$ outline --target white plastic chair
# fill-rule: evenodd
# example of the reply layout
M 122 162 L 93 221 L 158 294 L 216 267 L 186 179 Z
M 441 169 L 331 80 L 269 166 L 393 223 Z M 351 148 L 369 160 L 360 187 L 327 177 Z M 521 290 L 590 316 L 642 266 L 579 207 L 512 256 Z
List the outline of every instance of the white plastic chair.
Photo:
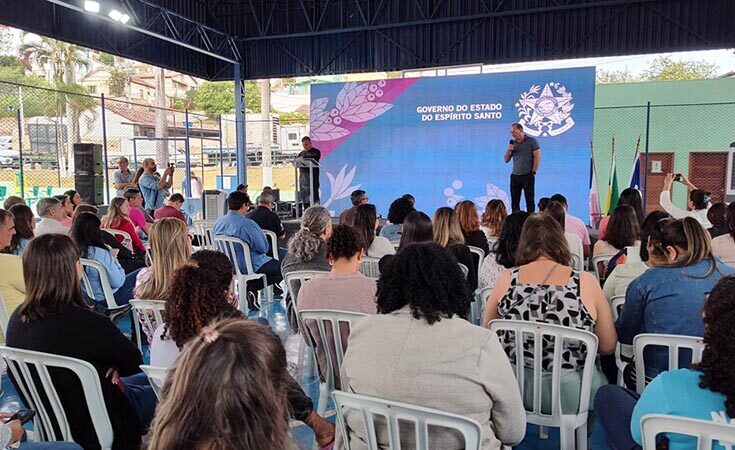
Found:
M 712 450 L 715 441 L 719 441 L 719 444 L 726 448 L 731 448 L 735 440 L 735 426 L 730 424 L 723 424 L 697 419 L 657 414 L 647 414 L 641 418 L 641 424 L 644 450 L 656 450 L 656 437 L 662 433 L 670 433 L 686 435 L 696 437 L 698 442 L 696 450 Z
M 278 237 L 273 231 L 269 230 L 262 230 L 262 232 L 268 241 L 273 251 L 273 255 L 272 255 L 274 259 L 279 260 L 278 247 Z
M 327 367 L 320 367 L 320 371 L 324 376 L 325 381 L 320 383 L 320 394 L 317 406 L 317 414 L 324 417 L 329 396 L 335 390 L 335 381 L 339 376 L 346 348 L 343 348 L 342 337 L 347 338 L 355 322 L 367 314 L 362 313 L 331 310 L 300 310 L 298 314 L 300 325 L 307 343 L 310 346 L 318 341 L 324 353 Z M 314 336 L 311 324 L 317 324 L 318 336 Z M 314 359 L 318 364 L 317 348 L 312 346 Z M 327 332 L 327 327 L 331 328 L 331 337 Z M 347 330 L 343 329 L 342 324 L 347 325 Z M 337 367 L 333 367 L 336 361 Z
M 109 278 L 105 267 L 100 263 L 96 261 L 84 258 L 79 258 L 83 269 L 90 268 L 97 271 L 100 279 L 100 283 L 103 291 L 108 310 L 113 310 L 121 308 L 122 306 L 117 305 L 109 280 Z M 84 289 L 90 298 L 93 298 L 93 290 L 89 279 L 84 269 L 82 272 L 82 282 Z
M 532 410 L 526 412 L 527 422 L 540 426 L 542 438 L 547 438 L 545 427 L 560 427 L 561 450 L 574 450 L 576 436 L 576 450 L 587 450 L 587 425 L 593 373 L 598 346 L 598 338 L 590 332 L 557 325 L 514 320 L 492 320 L 489 325 L 490 330 L 494 332 L 502 331 L 506 333 L 511 333 L 516 351 L 515 375 L 523 399 L 525 387 L 524 379 L 525 360 L 523 348 L 523 338 L 530 335 L 533 339 L 533 387 Z M 586 350 L 586 357 L 582 371 L 581 388 L 577 413 L 567 414 L 562 413 L 561 395 L 562 357 L 564 341 L 574 341 L 583 343 Z M 552 367 L 551 414 L 542 412 L 542 401 L 543 395 L 542 372 L 543 338 L 553 338 L 554 350 Z
M 365 276 L 371 278 L 376 278 L 376 279 L 380 277 L 379 259 L 374 257 L 364 256 L 361 261 L 360 266 L 360 272 Z
M 465 265 L 461 263 L 458 263 L 458 265 L 462 273 L 465 280 L 468 278 L 469 272 L 470 269 Z
M 375 420 L 376 416 L 384 418 L 384 424 L 387 428 L 388 444 L 387 448 L 395 450 L 409 450 L 402 447 L 400 441 L 400 431 L 402 427 L 407 427 L 413 431 L 417 450 L 426 450 L 430 449 L 429 427 L 439 427 L 458 431 L 465 440 L 465 450 L 480 450 L 482 441 L 482 429 L 478 422 L 470 418 L 434 409 L 386 400 L 339 391 L 333 391 L 332 396 L 337 412 L 337 422 L 346 449 L 350 450 L 349 437 L 344 415 L 345 410 L 353 409 L 359 411 L 361 417 L 366 425 L 365 433 L 369 450 L 377 450 L 384 447 L 379 446 Z
M 480 278 L 480 269 L 485 257 L 485 253 L 483 249 L 476 247 L 472 246 L 468 246 L 469 249 L 471 253 L 477 255 L 478 259 L 476 268 L 477 278 L 475 279 L 479 280 Z M 474 256 L 473 259 L 474 261 Z
M 132 238 L 128 233 L 124 231 L 111 228 L 102 228 L 102 230 L 107 232 L 111 234 L 116 237 L 121 237 L 122 239 L 121 244 L 128 248 L 132 252 L 134 251 Z
M 169 368 L 165 367 L 154 366 L 148 365 L 141 365 L 140 368 L 147 376 L 150 384 L 157 398 L 160 400 L 161 396 L 161 392 L 166 379 Z
M 483 318 L 485 301 L 494 288 L 489 286 L 484 288 L 476 290 L 474 296 L 473 301 L 470 306 L 470 311 L 467 320 L 476 325 L 480 324 Z
M 576 254 L 571 254 L 571 259 L 570 264 L 575 270 L 579 270 L 580 271 L 584 270 L 583 259 L 580 255 Z
M 9 321 L 9 317 L 7 313 L 2 295 L 0 295 L 0 330 L 2 333 L 3 338 L 5 338 Z
M 259 274 L 254 271 L 252 264 L 249 245 L 241 239 L 234 237 L 220 235 L 212 237 L 215 249 L 226 254 L 232 263 L 235 269 L 235 277 L 237 284 L 240 311 L 246 315 L 248 314 L 247 293 L 247 282 L 253 281 L 262 280 L 267 300 L 272 302 L 273 298 L 273 293 L 272 286 L 267 285 L 267 279 L 265 274 Z M 242 272 L 238 262 L 237 251 L 238 245 L 243 252 L 246 269 L 245 273 Z
M 207 220 L 197 220 L 192 222 L 193 234 L 195 236 L 198 238 L 200 248 L 207 250 L 214 250 L 215 248 L 213 244 L 213 235 L 212 230 L 215 222 Z
M 592 260 L 593 270 L 599 282 L 605 279 L 605 272 L 607 265 L 614 255 L 602 255 L 593 258 Z M 599 266 L 602 265 L 602 267 Z
M 644 355 L 644 349 L 648 346 L 668 347 L 668 370 L 675 370 L 680 368 L 679 363 L 679 351 L 682 349 L 690 349 L 692 354 L 691 364 L 699 363 L 702 357 L 702 353 L 705 347 L 703 338 L 690 336 L 658 334 L 644 334 L 636 335 L 633 341 L 635 366 L 636 372 L 636 390 L 640 395 L 645 388 L 646 383 Z
M 129 301 L 134 313 L 133 316 L 135 325 L 138 348 L 142 351 L 142 335 L 140 321 L 141 319 L 148 329 L 151 337 L 158 327 L 164 323 L 162 314 L 165 309 L 165 301 L 159 300 L 148 300 L 136 299 Z
M 71 431 L 64 407 L 61 403 L 56 387 L 53 383 L 49 369 L 66 369 L 72 372 L 78 377 L 92 424 L 102 449 L 111 449 L 113 441 L 113 429 L 106 408 L 97 371 L 90 363 L 78 359 L 38 352 L 0 346 L 0 355 L 7 361 L 8 371 L 14 379 L 19 392 L 28 407 L 36 412 L 34 419 L 34 438 L 36 442 L 57 441 L 73 442 Z M 38 385 L 34 380 L 38 380 Z
M 617 386 L 624 386 L 623 381 L 623 374 L 627 363 L 622 361 L 622 345 L 619 341 L 616 345 L 615 356 L 615 360 L 618 371 L 617 380 Z M 612 312 L 613 321 L 616 322 L 622 311 L 625 301 L 625 295 L 620 295 L 618 296 L 614 296 L 610 299 Z

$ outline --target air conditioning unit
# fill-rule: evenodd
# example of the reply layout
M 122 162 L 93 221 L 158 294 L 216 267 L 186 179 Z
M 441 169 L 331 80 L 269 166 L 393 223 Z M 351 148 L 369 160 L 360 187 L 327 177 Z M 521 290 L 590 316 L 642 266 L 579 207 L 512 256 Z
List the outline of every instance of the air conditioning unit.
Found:
M 735 142 L 730 144 L 728 156 L 727 178 L 726 191 L 726 201 L 729 202 L 735 201 Z
M 216 190 L 205 190 L 202 197 L 203 205 L 203 219 L 209 221 L 215 221 L 226 213 L 226 208 L 227 193 Z

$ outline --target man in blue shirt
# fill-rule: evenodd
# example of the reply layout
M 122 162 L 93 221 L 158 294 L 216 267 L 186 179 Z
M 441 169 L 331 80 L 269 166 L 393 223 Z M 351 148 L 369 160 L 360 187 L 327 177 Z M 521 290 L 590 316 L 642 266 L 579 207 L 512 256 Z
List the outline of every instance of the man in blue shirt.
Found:
M 266 274 L 268 286 L 282 281 L 282 276 L 279 261 L 268 256 L 269 244 L 261 229 L 255 221 L 246 217 L 248 206 L 250 202 L 249 195 L 234 190 L 228 197 L 228 203 L 229 213 L 215 221 L 213 229 L 213 236 L 227 236 L 239 238 L 250 246 L 250 256 L 253 270 L 257 273 Z M 235 246 L 237 255 L 238 265 L 242 273 L 247 273 L 244 256 L 240 246 Z M 261 286 L 251 286 L 258 290 Z
M 146 158 L 143 161 L 144 174 L 140 177 L 138 182 L 145 204 L 146 212 L 147 210 L 152 217 L 155 210 L 162 207 L 167 194 L 167 190 L 173 185 L 173 177 L 174 167 L 170 165 L 163 171 L 163 176 L 159 176 L 156 172 L 157 168 L 155 161 L 151 158 Z

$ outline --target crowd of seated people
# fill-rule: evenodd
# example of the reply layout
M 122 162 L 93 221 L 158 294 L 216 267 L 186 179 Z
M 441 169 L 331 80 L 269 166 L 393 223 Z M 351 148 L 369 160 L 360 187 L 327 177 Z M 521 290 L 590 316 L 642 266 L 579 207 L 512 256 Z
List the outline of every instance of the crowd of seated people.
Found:
M 557 193 L 543 202 L 543 214 L 508 213 L 502 201 L 488 201 L 482 216 L 471 200 L 435 210 L 432 217 L 415 209 L 415 199 L 404 196 L 392 202 L 385 226 L 364 191 L 356 191 L 344 224 L 333 226 L 329 210 L 317 204 L 305 210 L 299 230 L 288 241 L 288 249 L 272 249 L 262 231 L 269 230 L 285 240 L 286 232 L 275 214 L 272 194 L 265 190 L 259 197 L 258 207 L 249 213 L 249 195 L 236 191 L 228 196 L 229 212 L 214 224 L 213 235 L 239 238 L 247 244 L 253 271 L 266 275 L 268 285 L 278 285 L 284 275 L 303 270 L 325 272 L 291 292 L 294 309 L 348 311 L 365 314 L 342 339 L 346 352 L 336 389 L 441 410 L 475 419 L 483 429 L 483 450 L 517 445 L 526 435 L 526 411 L 532 408 L 534 372 L 529 368 L 536 343 L 527 335 L 517 341 L 487 329 L 492 320 L 517 320 L 587 331 L 597 337 L 597 353 L 607 356 L 642 333 L 704 336 L 706 347 L 700 364 L 682 359 L 683 370 L 669 371 L 667 354 L 659 348 L 645 351 L 645 373 L 637 374 L 633 363 L 627 365 L 622 378 L 629 389 L 640 375 L 649 383 L 642 396 L 608 383 L 598 356 L 592 372 L 588 427 L 599 421 L 613 449 L 640 448 L 640 417 L 652 412 L 711 420 L 713 414 L 733 418 L 731 352 L 735 269 L 723 262 L 735 247 L 735 211 L 732 206 L 698 208 L 706 198 L 690 197 L 689 213 L 654 211 L 641 220 L 640 193 L 629 190 L 604 223 L 604 236 L 592 249 L 589 231 L 581 220 L 570 215 L 566 197 Z M 234 288 L 235 263 L 245 273 L 245 255 L 240 251 L 233 262 L 221 251 L 194 251 L 187 224 L 168 210 L 150 223 L 142 213 L 138 189 L 129 187 L 100 221 L 96 208 L 76 201 L 77 193 L 38 201 L 39 224 L 22 201 L 0 211 L 0 290 L 10 321 L 6 335 L 8 346 L 77 358 L 91 363 L 98 371 L 117 449 L 139 448 L 143 439 L 148 448 L 296 448 L 287 419 L 300 420 L 313 429 L 319 448 L 341 448 L 348 439 L 352 449 L 368 448 L 362 416 L 346 411 L 346 436 L 315 412 L 312 402 L 288 372 L 284 347 L 264 318 L 242 316 Z M 118 306 L 133 298 L 165 301 L 162 323 L 147 332 L 151 365 L 170 368 L 159 406 L 150 384 L 140 370 L 142 354 L 108 317 L 99 275 L 81 267 L 79 257 L 102 263 Z M 74 441 L 84 448 L 97 448 L 96 437 L 79 387 L 70 374 L 57 374 L 61 401 L 67 411 Z M 571 414 L 580 408 L 580 385 L 587 349 L 575 342 L 563 342 L 560 410 Z M 460 449 L 465 445 L 456 433 L 430 428 L 432 448 Z M 583 269 L 589 255 L 612 257 L 604 281 Z M 486 289 L 480 326 L 466 319 L 477 287 Z M 550 388 L 553 347 L 541 346 L 543 391 Z M 359 272 L 364 257 L 379 258 L 380 278 L 370 278 Z M 17 423 L 0 426 L 0 443 L 20 440 Z M 103 229 L 116 228 L 130 233 L 133 252 Z M 610 299 L 626 296 L 618 321 L 614 322 Z M 691 441 L 671 435 L 669 449 L 691 448 Z M 525 365 L 523 396 L 514 376 L 516 363 Z M 313 342 L 320 369 L 325 368 L 324 342 Z M 259 285 L 248 286 L 248 303 L 256 310 Z M 476 261 L 468 246 L 486 250 L 484 261 Z M 412 446 L 414 435 L 405 431 L 400 434 L 402 446 Z M 379 445 L 388 444 L 384 425 L 377 424 Z M 147 238 L 150 267 L 146 267 L 141 237 Z M 172 195 L 158 210 L 178 208 Z M 83 270 L 92 288 L 88 293 L 79 282 Z M 543 397 L 540 409 L 552 412 L 551 398 Z M 309 336 L 318 335 L 315 324 L 306 323 Z

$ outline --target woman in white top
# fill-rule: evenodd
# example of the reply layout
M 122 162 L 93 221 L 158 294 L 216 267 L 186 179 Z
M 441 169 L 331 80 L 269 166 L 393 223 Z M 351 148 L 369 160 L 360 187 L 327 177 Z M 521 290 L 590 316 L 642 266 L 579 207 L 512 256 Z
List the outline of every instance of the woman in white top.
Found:
M 493 288 L 498 276 L 503 270 L 511 268 L 515 266 L 515 255 L 523 226 L 529 215 L 526 211 L 517 211 L 508 216 L 504 220 L 498 241 L 493 251 L 487 255 L 481 265 L 479 277 L 478 288 Z
M 365 256 L 376 258 L 381 258 L 386 255 L 391 255 L 395 254 L 395 248 L 387 238 L 375 235 L 380 223 L 377 214 L 375 205 L 371 204 L 365 204 L 357 206 L 354 219 L 354 228 L 360 235 L 365 245 Z
M 572 256 L 571 266 L 578 271 L 584 271 L 584 249 L 581 238 L 577 234 L 565 231 L 564 233 L 570 253 Z M 566 218 L 566 210 L 560 202 L 556 201 L 550 201 L 543 212 L 553 218 L 561 225 L 562 229 L 565 229 Z
M 593 257 L 604 256 L 614 256 L 621 250 L 626 247 L 635 246 L 640 245 L 640 229 L 637 215 L 635 209 L 629 205 L 621 205 L 616 208 L 611 216 L 604 240 L 601 239 L 596 242 L 593 251 Z
M 660 205 L 675 219 L 682 219 L 686 217 L 691 217 L 697 220 L 705 229 L 709 229 L 712 225 L 707 217 L 708 210 L 710 205 L 711 193 L 697 188 L 682 174 L 675 175 L 670 173 L 665 176 L 664 187 L 660 195 Z M 676 207 L 671 200 L 671 191 L 674 181 L 679 181 L 686 186 L 690 190 L 687 205 L 687 210 Z
M 490 251 L 493 252 L 493 245 L 499 238 L 505 220 L 508 215 L 506 207 L 503 201 L 498 199 L 492 199 L 486 205 L 485 210 L 481 218 L 481 223 L 480 230 L 484 232 L 490 246 Z
M 726 263 L 731 264 L 735 262 L 735 201 L 728 206 L 726 214 L 728 233 L 717 237 L 712 240 L 712 245 L 713 255 L 721 259 Z

